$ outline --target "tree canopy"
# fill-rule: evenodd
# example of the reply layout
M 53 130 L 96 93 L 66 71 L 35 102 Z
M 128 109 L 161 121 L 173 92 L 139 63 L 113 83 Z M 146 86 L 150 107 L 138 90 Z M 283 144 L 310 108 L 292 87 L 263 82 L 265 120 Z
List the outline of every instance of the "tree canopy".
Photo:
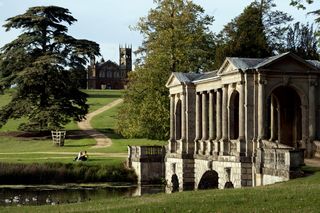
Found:
M 56 129 L 67 123 L 72 119 L 76 121 L 83 119 L 88 110 L 88 106 L 86 103 L 86 94 L 80 91 L 78 88 L 81 73 L 85 72 L 89 58 L 99 54 L 99 45 L 94 42 L 83 39 L 76 39 L 66 33 L 69 31 L 66 25 L 72 25 L 76 20 L 70 13 L 68 9 L 55 6 L 30 7 L 25 13 L 7 19 L 4 25 L 6 31 L 13 29 L 21 29 L 22 33 L 17 38 L 0 49 L 0 88 L 5 89 L 14 86 L 15 88 L 11 102 L 0 109 L 0 127 L 6 123 L 8 119 L 26 117 L 28 121 L 20 127 L 25 130 L 31 129 L 38 130 Z
M 271 55 L 271 51 L 270 46 L 268 42 L 262 17 L 262 12 L 260 6 L 256 4 L 249 4 L 240 15 L 227 24 L 217 37 L 217 48 L 215 58 L 215 67 L 219 68 L 227 56 L 228 57 L 234 56 L 241 57 L 265 57 Z
M 291 25 L 289 29 L 286 36 L 286 45 L 284 51 L 283 49 L 284 52 L 289 51 L 296 54 L 305 59 L 313 59 L 317 60 L 319 59 L 318 48 L 317 46 L 318 44 L 315 31 L 313 29 L 313 25 L 309 26 L 309 24 L 304 25 L 299 22 L 297 22 L 292 27 Z
M 213 34 L 208 30 L 213 21 L 213 17 L 204 14 L 203 8 L 187 0 L 155 0 L 156 8 L 150 10 L 147 16 L 140 19 L 134 29 L 139 31 L 144 37 L 143 43 L 137 52 L 139 61 L 136 66 L 136 70 L 129 75 L 129 85 L 124 97 L 124 103 L 119 113 L 118 129 L 120 133 L 126 137 L 144 137 L 160 139 L 167 139 L 169 132 L 169 94 L 165 84 L 167 80 L 172 72 L 198 72 L 212 69 L 215 45 L 214 44 Z

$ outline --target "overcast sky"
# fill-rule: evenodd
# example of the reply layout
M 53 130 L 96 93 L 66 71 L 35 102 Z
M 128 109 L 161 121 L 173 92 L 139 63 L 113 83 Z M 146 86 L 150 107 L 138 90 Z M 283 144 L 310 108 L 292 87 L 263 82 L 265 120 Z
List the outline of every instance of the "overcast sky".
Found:
M 69 34 L 76 38 L 82 38 L 91 40 L 96 42 L 100 45 L 102 57 L 107 60 L 109 59 L 118 62 L 119 55 L 118 50 L 119 45 L 131 44 L 134 51 L 141 43 L 143 38 L 138 32 L 132 31 L 128 27 L 136 24 L 139 18 L 147 15 L 150 8 L 154 8 L 153 0 L 0 0 L 0 24 L 2 26 L 7 18 L 24 13 L 28 8 L 33 6 L 52 5 L 68 8 L 72 14 L 78 21 L 69 28 Z M 212 15 L 216 18 L 210 29 L 214 32 L 219 32 L 223 27 L 227 23 L 233 18 L 237 16 L 243 11 L 244 7 L 250 4 L 253 0 L 194 0 L 195 3 L 201 5 L 205 10 L 206 14 Z M 275 0 L 279 10 L 284 11 L 292 15 L 298 21 L 306 23 L 313 20 L 313 16 L 306 16 L 306 12 L 314 9 L 309 6 L 306 11 L 299 10 L 289 5 L 290 0 Z M 16 38 L 20 31 L 11 31 L 7 32 L 1 27 L 0 32 L 0 47 Z M 320 8 L 319 1 L 312 6 L 315 8 Z

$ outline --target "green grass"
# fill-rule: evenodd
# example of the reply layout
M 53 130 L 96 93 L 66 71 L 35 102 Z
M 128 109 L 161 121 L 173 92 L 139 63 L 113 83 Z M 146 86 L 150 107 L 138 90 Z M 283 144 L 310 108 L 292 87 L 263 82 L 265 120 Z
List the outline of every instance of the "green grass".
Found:
M 65 146 L 61 147 L 54 146 L 52 143 L 51 138 L 33 138 L 29 139 L 16 137 L 5 136 L 1 136 L 0 141 L 0 162 L 19 162 L 23 163 L 44 162 L 57 162 L 70 163 L 70 162 L 80 150 L 87 150 L 90 156 L 90 160 L 86 163 L 90 164 L 101 163 L 107 164 L 120 163 L 126 159 L 123 157 L 115 157 L 101 156 L 95 153 L 127 153 L 127 145 L 163 145 L 167 142 L 144 139 L 125 139 L 115 133 L 116 115 L 119 105 L 93 118 L 92 123 L 93 127 L 106 134 L 112 139 L 113 143 L 111 147 L 95 149 L 91 148 L 96 143 L 94 139 L 86 137 L 81 137 L 73 139 L 69 138 L 65 140 Z M 119 90 L 84 90 L 89 94 L 88 103 L 90 106 L 90 111 L 93 111 L 117 99 L 122 97 L 123 91 Z M 0 130 L 0 132 L 7 132 L 17 131 L 17 127 L 24 119 L 19 119 L 17 120 L 11 120 L 4 126 Z M 79 131 L 76 122 L 71 122 L 64 127 L 67 131 L 67 135 L 74 134 L 71 132 L 75 132 Z M 10 92 L 0 96 L 1 104 L 10 100 Z M 43 154 L 43 152 L 55 152 L 53 153 Z M 69 154 L 63 154 L 60 153 L 71 153 Z M 31 152 L 34 154 L 27 154 Z
M 320 206 L 319 198 L 320 196 L 320 173 L 319 169 L 314 174 L 305 178 L 301 178 L 282 183 L 263 187 L 236 189 L 220 190 L 191 191 L 169 194 L 164 194 L 146 195 L 142 197 L 125 198 L 111 198 L 100 200 L 74 204 L 65 204 L 54 206 L 43 206 L 23 207 L 23 212 L 115 212 L 123 212 L 160 213 L 167 212 L 165 213 L 213 212 L 300 212 L 319 212 Z M 22 211 L 22 207 L 7 207 L 0 210 L 3 212 L 11 212 L 13 213 Z
M 96 110 L 109 103 L 110 103 L 115 100 L 122 97 L 123 93 L 123 90 L 82 90 L 89 95 L 87 102 L 89 106 L 89 112 L 95 111 Z M 20 119 L 13 119 L 9 120 L 7 124 L 0 128 L 0 132 L 16 131 L 21 123 L 25 121 L 25 117 Z M 11 95 L 14 91 L 14 89 L 13 89 L 6 91 L 5 94 L 0 95 L 0 108 L 8 103 L 11 99 Z M 71 122 L 65 126 L 65 129 L 70 130 L 78 129 L 76 122 Z
M 129 145 L 133 146 L 152 145 L 164 145 L 168 142 L 165 141 L 153 140 L 143 138 L 139 139 L 126 139 L 122 137 L 118 134 L 115 131 L 116 122 L 117 122 L 116 116 L 119 109 L 120 105 L 117 105 L 117 106 L 100 114 L 97 116 L 95 116 L 91 122 L 91 125 L 96 129 L 101 132 L 105 134 L 112 139 L 113 144 L 112 146 L 107 148 L 102 148 L 106 152 L 115 152 L 113 153 L 122 152 L 127 152 L 127 146 Z
M 89 95 L 89 97 L 87 103 L 89 106 L 89 112 L 95 111 L 96 110 L 113 101 L 117 99 L 122 97 L 123 93 L 123 90 L 82 90 Z

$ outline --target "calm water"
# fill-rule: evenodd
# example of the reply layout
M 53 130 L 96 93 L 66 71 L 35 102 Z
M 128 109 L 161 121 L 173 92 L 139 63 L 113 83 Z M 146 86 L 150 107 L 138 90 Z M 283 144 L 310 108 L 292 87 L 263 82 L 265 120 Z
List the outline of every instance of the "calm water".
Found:
M 164 192 L 164 186 L 142 186 L 106 187 L 76 187 L 76 186 L 60 188 L 37 186 L 32 187 L 18 188 L 0 188 L 0 206 L 40 205 L 56 205 L 64 203 L 74 203 L 115 197 L 134 196 L 140 196 L 144 194 L 148 194 L 159 193 Z

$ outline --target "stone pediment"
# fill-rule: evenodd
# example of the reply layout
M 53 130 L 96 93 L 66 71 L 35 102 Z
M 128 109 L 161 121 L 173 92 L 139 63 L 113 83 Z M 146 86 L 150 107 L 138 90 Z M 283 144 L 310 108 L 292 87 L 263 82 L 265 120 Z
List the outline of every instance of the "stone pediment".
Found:
M 189 84 L 191 83 L 198 78 L 202 76 L 202 74 L 196 73 L 187 73 L 177 72 L 173 72 L 169 78 L 169 79 L 166 84 L 166 87 L 171 87 L 184 84 Z
M 310 63 L 292 53 L 285 53 L 278 56 L 268 58 L 268 59 L 258 64 L 255 68 L 263 72 L 264 70 L 267 71 L 271 71 L 285 73 L 285 72 L 296 73 L 301 73 L 313 71 L 318 71 L 319 69 Z
M 226 58 L 226 59 L 220 68 L 218 72 L 218 75 L 222 75 L 230 73 L 233 73 L 238 71 L 238 69 L 230 60 L 230 58 Z
M 176 76 L 176 74 L 175 76 L 173 72 L 169 78 L 166 84 L 167 89 L 168 88 L 173 87 L 179 85 L 183 84 L 182 83 Z

